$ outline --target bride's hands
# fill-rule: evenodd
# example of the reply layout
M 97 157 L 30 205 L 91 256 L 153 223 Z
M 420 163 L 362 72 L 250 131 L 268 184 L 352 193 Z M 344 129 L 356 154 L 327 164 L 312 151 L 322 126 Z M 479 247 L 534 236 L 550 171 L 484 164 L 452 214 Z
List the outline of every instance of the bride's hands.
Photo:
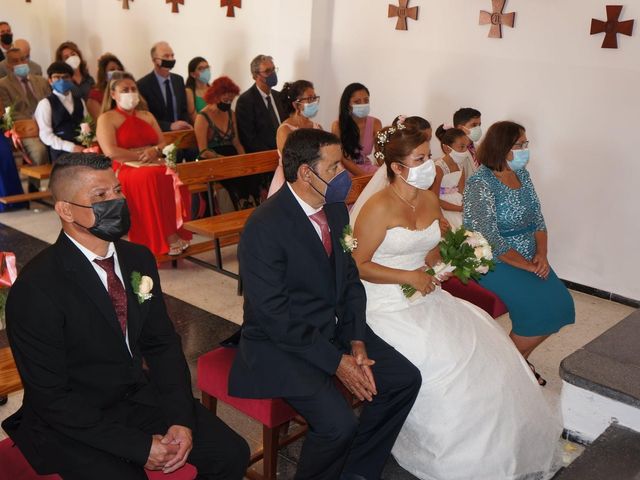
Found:
M 419 267 L 421 268 L 412 271 L 408 271 L 407 274 L 408 277 L 406 282 L 413 287 L 418 291 L 422 293 L 423 296 L 428 294 L 434 291 L 437 285 L 441 284 L 436 278 L 428 274 L 424 271 L 426 267 Z

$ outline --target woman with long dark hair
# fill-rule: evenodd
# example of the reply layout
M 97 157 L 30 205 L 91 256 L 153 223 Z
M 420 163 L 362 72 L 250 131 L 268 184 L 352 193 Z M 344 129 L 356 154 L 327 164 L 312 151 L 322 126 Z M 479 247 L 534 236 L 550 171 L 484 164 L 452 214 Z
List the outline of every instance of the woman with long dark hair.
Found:
M 194 123 L 195 123 L 197 113 L 207 106 L 205 96 L 211 80 L 211 72 L 210 67 L 206 59 L 202 57 L 195 57 L 188 63 L 188 73 L 185 84 L 186 88 L 187 105 L 188 113 Z
M 382 127 L 380 120 L 370 115 L 370 93 L 365 85 L 358 83 L 351 83 L 344 90 L 340 99 L 338 120 L 332 123 L 332 132 L 341 139 L 343 153 L 344 157 L 343 164 L 350 173 L 356 176 L 373 173 L 377 170 L 377 163 L 371 157 L 375 135 Z

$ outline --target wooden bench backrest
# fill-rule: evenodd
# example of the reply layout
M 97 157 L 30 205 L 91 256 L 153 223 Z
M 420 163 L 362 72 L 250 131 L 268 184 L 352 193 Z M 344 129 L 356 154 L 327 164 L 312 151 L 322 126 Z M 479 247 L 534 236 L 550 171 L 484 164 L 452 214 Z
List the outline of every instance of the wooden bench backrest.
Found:
M 162 131 L 165 143 L 168 145 L 172 143 L 177 143 L 177 147 L 181 149 L 196 148 L 197 144 L 193 128 L 188 130 L 170 131 L 163 132 Z
M 218 158 L 178 164 L 177 169 L 178 176 L 185 185 L 198 184 L 243 177 L 256 174 L 272 172 L 276 170 L 278 163 L 279 156 L 277 150 L 268 151 L 239 155 Z
M 39 130 L 37 122 L 33 119 L 26 119 L 24 120 L 15 120 L 13 128 L 15 132 L 21 139 L 28 138 L 34 138 L 39 136 Z
M 371 179 L 373 175 L 365 175 L 361 176 L 352 178 L 352 186 L 346 199 L 345 202 L 348 205 L 355 203 L 355 202 L 362 191 L 366 186 Z

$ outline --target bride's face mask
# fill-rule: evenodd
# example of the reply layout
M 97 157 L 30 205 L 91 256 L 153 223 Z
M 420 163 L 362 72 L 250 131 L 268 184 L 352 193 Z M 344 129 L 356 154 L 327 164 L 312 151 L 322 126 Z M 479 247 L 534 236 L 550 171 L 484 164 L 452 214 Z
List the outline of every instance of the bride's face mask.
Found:
M 408 184 L 421 190 L 426 190 L 432 185 L 436 175 L 435 164 L 431 159 L 430 150 L 427 143 L 417 146 L 406 159 L 418 164 L 410 166 L 402 162 L 396 162 L 404 169 L 408 171 L 406 178 L 402 175 L 398 174 L 399 177 Z

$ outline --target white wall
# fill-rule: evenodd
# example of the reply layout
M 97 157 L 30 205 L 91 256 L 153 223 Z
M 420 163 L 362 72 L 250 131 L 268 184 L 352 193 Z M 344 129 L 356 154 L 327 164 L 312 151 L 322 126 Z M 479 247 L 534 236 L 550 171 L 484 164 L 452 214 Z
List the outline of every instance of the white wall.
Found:
M 106 49 L 118 55 L 132 73 L 139 76 L 151 69 L 147 50 L 154 41 L 165 39 L 173 45 L 178 61 L 175 71 L 184 75 L 189 58 L 201 54 L 213 65 L 213 75 L 228 74 L 244 89 L 251 84 L 247 64 L 257 52 L 275 56 L 281 81 L 302 78 L 313 80 L 322 99 L 319 121 L 327 128 L 337 115 L 339 95 L 346 84 L 355 80 L 367 84 L 372 94 L 372 111 L 386 123 L 398 114 L 421 114 L 436 124 L 451 122 L 452 112 L 464 105 L 482 110 L 485 129 L 496 120 L 511 119 L 526 125 L 533 155 L 530 169 L 542 203 L 550 234 L 550 259 L 560 277 L 640 300 L 640 285 L 636 272 L 640 267 L 640 228 L 636 194 L 640 181 L 640 169 L 636 160 L 640 105 L 640 36 L 619 36 L 620 50 L 600 49 L 603 35 L 589 36 L 590 18 L 606 18 L 604 2 L 593 0 L 566 0 L 508 1 L 506 11 L 516 11 L 516 29 L 504 28 L 502 40 L 487 38 L 488 26 L 478 26 L 478 11 L 490 8 L 490 0 L 412 0 L 410 4 L 420 6 L 420 21 L 409 20 L 409 31 L 395 31 L 395 19 L 386 18 L 387 3 L 368 0 L 258 0 L 244 2 L 235 19 L 228 19 L 216 0 L 187 0 L 177 15 L 161 0 L 134 0 L 126 12 L 116 0 L 35 0 L 31 5 L 20 1 L 3 2 L 2 16 L 9 20 L 17 37 L 26 36 L 33 45 L 32 57 L 46 66 L 57 43 L 70 38 L 79 43 L 94 70 L 95 60 Z M 621 18 L 640 20 L 640 5 L 626 5 Z

